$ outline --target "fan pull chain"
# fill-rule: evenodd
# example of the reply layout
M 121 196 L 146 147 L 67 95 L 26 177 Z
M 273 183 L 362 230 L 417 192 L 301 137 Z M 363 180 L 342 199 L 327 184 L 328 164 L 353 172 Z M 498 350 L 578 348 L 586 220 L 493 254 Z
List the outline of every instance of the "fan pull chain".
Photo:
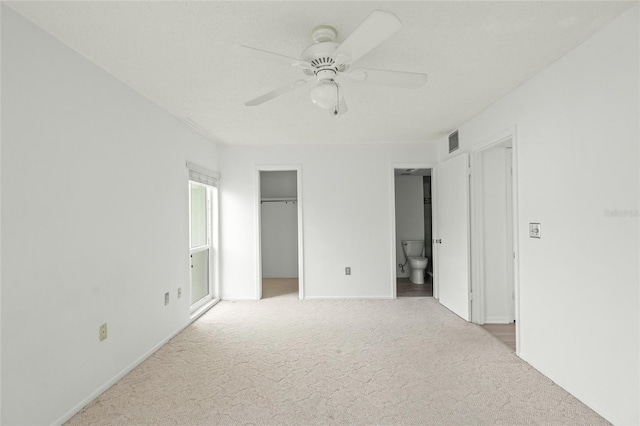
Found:
M 338 116 L 339 112 L 340 96 L 340 91 L 339 86 L 334 80 L 334 82 L 336 85 L 337 90 L 336 91 L 337 96 L 334 113 L 334 116 Z

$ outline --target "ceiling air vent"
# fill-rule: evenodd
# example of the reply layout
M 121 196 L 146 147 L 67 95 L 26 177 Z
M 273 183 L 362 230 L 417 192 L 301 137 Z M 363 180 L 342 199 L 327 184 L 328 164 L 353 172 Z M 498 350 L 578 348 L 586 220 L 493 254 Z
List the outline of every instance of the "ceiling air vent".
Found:
M 449 153 L 451 153 L 459 148 L 459 143 L 458 132 L 456 129 L 456 131 L 449 135 Z

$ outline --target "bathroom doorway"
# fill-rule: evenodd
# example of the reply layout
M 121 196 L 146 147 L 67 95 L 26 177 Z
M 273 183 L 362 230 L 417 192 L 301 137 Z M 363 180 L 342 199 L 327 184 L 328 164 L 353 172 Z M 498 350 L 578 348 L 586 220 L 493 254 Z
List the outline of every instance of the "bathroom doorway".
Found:
M 396 297 L 433 297 L 433 253 L 432 242 L 433 224 L 432 205 L 431 168 L 410 167 L 394 168 L 395 236 L 395 291 Z M 409 260 L 407 256 L 422 258 L 427 260 Z M 409 252 L 414 247 L 414 252 Z
M 260 276 L 258 292 L 258 298 L 265 298 L 291 296 L 302 298 L 300 258 L 301 254 L 300 246 L 301 236 L 301 211 L 300 207 L 298 170 L 258 169 L 260 242 Z

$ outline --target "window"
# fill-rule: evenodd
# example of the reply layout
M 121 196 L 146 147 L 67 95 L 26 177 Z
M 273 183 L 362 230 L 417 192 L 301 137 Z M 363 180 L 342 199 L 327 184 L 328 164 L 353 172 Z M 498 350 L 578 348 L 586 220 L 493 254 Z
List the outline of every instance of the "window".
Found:
M 189 234 L 190 276 L 190 304 L 192 313 L 197 311 L 203 307 L 209 302 L 217 298 L 216 290 L 218 257 L 217 242 L 217 177 L 213 177 L 214 173 L 204 171 L 188 163 L 190 177 L 189 186 L 189 203 L 190 221 Z

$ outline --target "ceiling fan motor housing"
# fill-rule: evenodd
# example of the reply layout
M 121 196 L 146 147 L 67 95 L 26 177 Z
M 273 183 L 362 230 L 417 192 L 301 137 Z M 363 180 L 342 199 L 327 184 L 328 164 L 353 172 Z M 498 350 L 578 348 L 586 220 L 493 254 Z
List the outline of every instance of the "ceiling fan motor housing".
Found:
M 338 48 L 339 44 L 333 41 L 321 41 L 311 45 L 304 50 L 301 56 L 304 61 L 312 65 L 313 69 L 305 69 L 304 72 L 308 75 L 316 75 L 317 80 L 321 81 L 334 78 L 338 72 L 343 72 L 347 70 L 348 66 L 343 64 L 339 64 L 335 62 L 334 51 Z

